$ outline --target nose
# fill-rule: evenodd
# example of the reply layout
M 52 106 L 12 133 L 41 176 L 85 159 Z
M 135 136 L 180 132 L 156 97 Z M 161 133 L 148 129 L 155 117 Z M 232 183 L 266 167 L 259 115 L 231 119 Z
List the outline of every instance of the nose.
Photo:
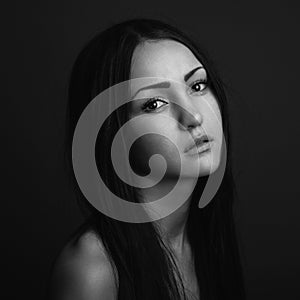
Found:
M 198 127 L 201 127 L 203 122 L 203 117 L 199 110 L 195 108 L 191 105 L 186 105 L 180 104 L 182 105 L 178 107 L 178 118 L 179 126 L 185 130 L 196 130 L 201 129 Z

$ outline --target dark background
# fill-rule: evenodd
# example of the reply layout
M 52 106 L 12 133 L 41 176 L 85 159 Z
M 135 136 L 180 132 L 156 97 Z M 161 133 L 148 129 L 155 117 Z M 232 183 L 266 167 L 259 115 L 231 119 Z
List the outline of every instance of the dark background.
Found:
M 2 194 L 3 198 L 1 247 L 4 251 L 1 261 L 1 272 L 8 281 L 4 284 L 3 299 L 41 299 L 52 262 L 71 232 L 82 222 L 82 217 L 67 186 L 67 180 L 64 174 L 62 155 L 63 147 L 64 114 L 66 102 L 66 84 L 71 65 L 82 46 L 98 30 L 120 21 L 133 17 L 152 17 L 168 21 L 197 37 L 210 53 L 229 88 L 235 152 L 235 169 L 240 197 L 238 220 L 245 250 L 247 284 L 249 299 L 300 299 L 299 223 L 299 100 L 299 8 L 291 2 L 235 1 L 177 1 L 117 2 L 60 0 L 62 1 L 18 1 L 2 4 L 2 70 L 3 78 L 1 120 L 4 137 L 2 163 L 2 172 L 5 178 Z

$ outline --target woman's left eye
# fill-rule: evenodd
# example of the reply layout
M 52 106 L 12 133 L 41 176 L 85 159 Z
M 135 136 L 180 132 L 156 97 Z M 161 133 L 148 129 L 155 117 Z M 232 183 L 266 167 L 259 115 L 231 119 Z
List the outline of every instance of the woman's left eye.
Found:
M 196 81 L 191 85 L 192 89 L 196 92 L 200 92 L 204 91 L 207 87 L 208 85 L 207 80 L 198 80 Z

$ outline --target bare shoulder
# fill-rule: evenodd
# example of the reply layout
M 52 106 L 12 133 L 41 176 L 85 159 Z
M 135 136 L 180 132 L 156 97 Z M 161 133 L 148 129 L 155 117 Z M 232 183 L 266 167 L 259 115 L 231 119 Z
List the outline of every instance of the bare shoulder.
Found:
M 79 300 L 83 299 L 87 300 L 102 299 L 112 300 L 117 299 L 117 284 L 113 272 L 113 268 L 103 245 L 101 241 L 94 232 L 89 231 L 83 234 L 74 242 L 74 240 L 69 241 L 62 250 L 56 260 L 54 266 L 51 276 L 51 282 L 49 286 L 49 299 L 54 300 Z

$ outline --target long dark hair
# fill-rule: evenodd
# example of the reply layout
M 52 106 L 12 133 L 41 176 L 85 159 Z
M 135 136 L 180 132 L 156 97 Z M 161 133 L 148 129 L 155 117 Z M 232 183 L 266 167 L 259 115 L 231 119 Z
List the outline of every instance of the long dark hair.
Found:
M 205 68 L 211 83 L 211 88 L 215 95 L 221 111 L 223 130 L 226 141 L 227 151 L 226 169 L 221 185 L 213 199 L 203 210 L 197 207 L 204 180 L 199 180 L 193 192 L 187 223 L 187 234 L 192 250 L 197 278 L 202 300 L 219 299 L 245 299 L 244 277 L 234 217 L 233 205 L 237 197 L 232 170 L 231 145 L 229 131 L 228 105 L 223 85 L 208 56 L 196 42 L 175 27 L 158 20 L 142 19 L 133 19 L 112 26 L 96 35 L 81 51 L 74 64 L 70 78 L 68 96 L 67 116 L 66 157 L 73 187 L 81 209 L 86 217 L 86 221 L 77 233 L 82 232 L 88 228 L 92 228 L 100 238 L 114 267 L 116 280 L 118 284 L 118 300 L 149 299 L 186 299 L 181 278 L 172 253 L 168 247 L 164 244 L 153 223 L 129 223 L 116 220 L 107 216 L 96 209 L 88 202 L 78 187 L 72 168 L 72 137 L 79 117 L 91 100 L 104 90 L 116 84 L 130 79 L 131 59 L 136 46 L 145 41 L 169 39 L 177 41 L 188 47 Z M 119 179 L 113 170 L 109 151 L 102 150 L 109 149 L 117 131 L 128 118 L 126 107 L 117 110 L 107 119 L 100 130 L 97 138 L 95 156 L 103 180 L 114 193 L 127 201 L 141 202 L 134 187 L 130 187 Z

